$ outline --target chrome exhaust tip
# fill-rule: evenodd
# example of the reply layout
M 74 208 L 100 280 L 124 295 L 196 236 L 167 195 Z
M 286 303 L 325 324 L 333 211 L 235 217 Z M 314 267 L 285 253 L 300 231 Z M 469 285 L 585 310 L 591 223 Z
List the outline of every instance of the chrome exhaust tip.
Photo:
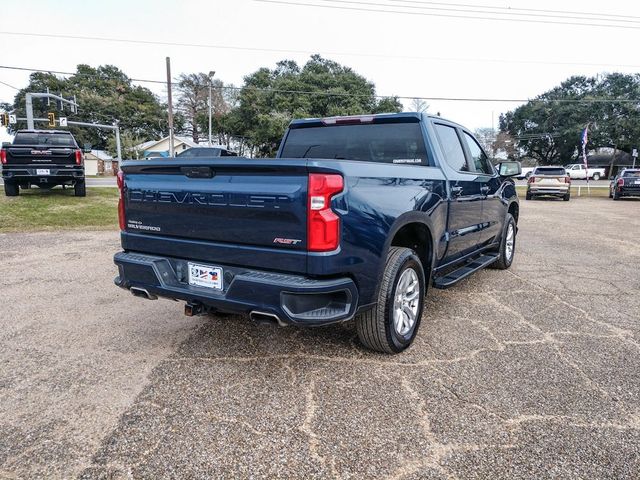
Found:
M 252 311 L 249 315 L 250 319 L 256 323 L 261 324 L 276 324 L 283 327 L 288 325 L 282 321 L 277 315 L 271 313 L 256 311 Z
M 149 293 L 146 289 L 138 287 L 131 287 L 130 290 L 133 296 L 144 298 L 150 300 L 156 300 L 158 297 L 155 295 Z

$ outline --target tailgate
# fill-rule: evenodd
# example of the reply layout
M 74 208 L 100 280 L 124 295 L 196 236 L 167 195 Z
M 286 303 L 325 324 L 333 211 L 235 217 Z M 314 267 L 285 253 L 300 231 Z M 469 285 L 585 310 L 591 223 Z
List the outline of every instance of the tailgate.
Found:
M 536 175 L 536 179 L 535 184 L 541 186 L 557 187 L 561 186 L 570 185 L 565 182 L 565 176 L 542 176 Z
M 12 146 L 7 149 L 7 165 L 14 165 L 42 164 L 65 165 L 76 165 L 75 149 L 71 148 L 50 147 L 40 146 Z
M 234 157 L 230 160 L 166 160 L 131 162 L 124 163 L 126 232 L 150 237 L 178 237 L 182 240 L 221 244 L 302 251 L 306 250 L 307 226 L 306 222 L 308 177 L 305 160 L 257 160 Z

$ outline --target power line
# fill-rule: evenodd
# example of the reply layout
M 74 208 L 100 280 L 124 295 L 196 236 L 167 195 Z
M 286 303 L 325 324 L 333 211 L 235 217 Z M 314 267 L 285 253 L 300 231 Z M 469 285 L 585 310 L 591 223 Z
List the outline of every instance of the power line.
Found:
M 513 64 L 524 64 L 547 65 L 625 68 L 638 69 L 640 65 L 630 64 L 601 63 L 566 61 L 556 61 L 525 59 L 497 59 L 473 57 L 465 58 L 460 58 L 429 56 L 393 55 L 386 54 L 326 51 L 322 54 L 329 56 L 336 56 L 395 59 L 400 60 L 418 60 L 431 61 L 492 63 Z M 51 38 L 75 40 L 83 40 L 152 45 L 174 46 L 192 48 L 203 48 L 222 49 L 290 54 L 301 54 L 308 55 L 320 52 L 309 50 L 281 49 L 254 47 L 244 47 L 228 45 L 185 43 L 114 38 L 110 37 L 85 36 L 56 34 L 0 31 L 0 35 L 10 35 L 43 38 Z M 158 83 L 167 83 L 163 81 L 137 79 L 131 79 L 139 82 Z
M 88 74 L 80 72 L 69 72 L 54 70 L 22 67 L 12 66 L 0 65 L 0 69 L 16 70 L 21 71 L 36 72 L 53 74 L 64 75 L 69 75 L 86 77 L 93 78 L 101 78 L 100 75 L 94 74 Z M 159 80 L 139 79 L 133 78 L 129 78 L 129 80 L 138 82 L 151 83 L 166 84 L 166 81 Z
M 451 4 L 446 7 L 438 6 L 426 6 L 429 5 L 443 5 L 443 3 L 422 2 L 403 0 L 379 0 L 373 1 L 335 0 L 313 0 L 317 2 L 324 2 L 340 4 L 347 4 L 407 9 L 417 10 L 436 11 L 467 13 L 476 13 L 514 17 L 532 17 L 573 20 L 581 20 L 639 24 L 638 20 L 632 20 L 627 17 L 620 19 L 596 18 L 588 16 L 580 16 L 583 14 L 578 13 L 574 15 L 561 15 L 545 13 L 520 12 L 507 8 L 503 9 L 507 11 L 497 11 L 477 10 L 477 8 L 486 8 L 481 6 L 476 6 L 464 4 Z M 393 4 L 385 3 L 389 1 L 399 1 L 411 5 L 403 5 L 396 3 Z M 472 9 L 466 8 L 449 8 L 454 6 L 463 7 L 472 7 Z
M 506 7 L 491 5 L 484 5 L 466 4 L 428 1 L 406 0 L 386 0 L 393 2 L 417 4 L 440 5 L 451 7 L 452 6 L 500 10 L 528 12 L 534 14 L 539 12 L 542 13 L 552 13 L 564 15 L 579 15 L 603 17 L 607 17 L 627 19 L 640 19 L 640 17 L 636 16 L 591 12 L 570 11 L 562 10 L 538 9 L 515 7 Z
M 568 22 L 512 18 L 502 18 L 473 15 L 456 15 L 441 13 L 411 12 L 386 9 L 387 10 L 361 7 L 353 7 L 337 5 L 322 5 L 292 1 L 274 0 L 254 0 L 254 1 L 263 3 L 310 7 L 341 10 L 399 14 L 424 16 L 433 17 L 466 19 L 479 20 L 489 20 L 505 22 L 509 22 L 532 23 L 550 25 L 566 25 L 596 27 L 627 29 L 635 30 L 640 29 L 640 25 L 636 26 L 577 22 Z
M 0 81 L 0 84 L 2 84 L 16 90 L 20 90 L 20 89 L 14 86 L 3 81 Z
M 640 99 L 616 98 L 599 98 L 593 97 L 585 99 L 548 99 L 536 98 L 532 99 L 512 98 L 461 97 L 443 97 L 445 96 L 433 97 L 404 95 L 380 95 L 358 94 L 343 92 L 311 91 L 254 87 L 250 86 L 216 85 L 211 88 L 220 90 L 251 91 L 255 91 L 267 93 L 277 93 L 310 95 L 334 97 L 372 97 L 382 99 L 395 98 L 405 100 L 446 101 L 464 102 L 503 103 L 517 103 L 538 102 L 551 103 L 555 102 L 564 103 L 640 103 Z M 61 71 L 0 65 L 0 69 L 8 69 L 49 73 L 54 73 L 62 75 L 79 75 L 101 79 L 100 75 L 87 74 Z M 145 79 L 128 79 L 132 81 L 148 82 L 166 84 L 166 81 Z

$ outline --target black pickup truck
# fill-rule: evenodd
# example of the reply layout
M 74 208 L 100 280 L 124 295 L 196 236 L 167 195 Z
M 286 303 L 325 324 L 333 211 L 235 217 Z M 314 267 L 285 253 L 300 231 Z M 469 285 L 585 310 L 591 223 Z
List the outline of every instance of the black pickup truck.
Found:
M 67 131 L 45 130 L 18 130 L 16 134 L 13 143 L 4 147 L 0 151 L 0 161 L 2 165 L 2 176 L 4 183 L 4 188 L 6 196 L 18 196 L 20 187 L 25 188 L 32 186 L 48 189 L 58 185 L 68 185 L 74 187 L 75 196 L 84 197 L 86 193 L 84 162 L 83 152 L 78 146 L 73 136 Z
M 139 297 L 154 299 L 161 297 L 185 301 L 187 315 L 210 311 L 246 313 L 254 320 L 301 326 L 321 325 L 355 319 L 359 338 L 366 347 L 388 353 L 400 352 L 411 344 L 418 330 L 428 286 L 447 288 L 486 266 L 508 269 L 514 259 L 519 209 L 515 186 L 510 177 L 520 174 L 519 162 L 504 162 L 495 168 L 469 130 L 452 122 L 418 113 L 298 120 L 291 123 L 275 159 L 255 159 L 232 157 L 151 160 L 124 162 L 118 180 L 121 193 L 119 212 L 123 251 L 114 256 L 119 273 L 114 282 Z

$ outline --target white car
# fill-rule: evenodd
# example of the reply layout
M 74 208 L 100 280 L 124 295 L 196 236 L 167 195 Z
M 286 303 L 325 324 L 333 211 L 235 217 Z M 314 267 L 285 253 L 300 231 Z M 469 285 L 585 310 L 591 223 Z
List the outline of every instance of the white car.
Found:
M 520 174 L 515 178 L 520 179 L 528 179 L 534 171 L 535 167 L 523 167 Z
M 605 177 L 605 168 L 591 168 L 585 169 L 584 164 L 570 164 L 565 167 L 567 173 L 571 179 L 585 179 L 588 177 L 589 179 L 598 180 L 601 178 Z

